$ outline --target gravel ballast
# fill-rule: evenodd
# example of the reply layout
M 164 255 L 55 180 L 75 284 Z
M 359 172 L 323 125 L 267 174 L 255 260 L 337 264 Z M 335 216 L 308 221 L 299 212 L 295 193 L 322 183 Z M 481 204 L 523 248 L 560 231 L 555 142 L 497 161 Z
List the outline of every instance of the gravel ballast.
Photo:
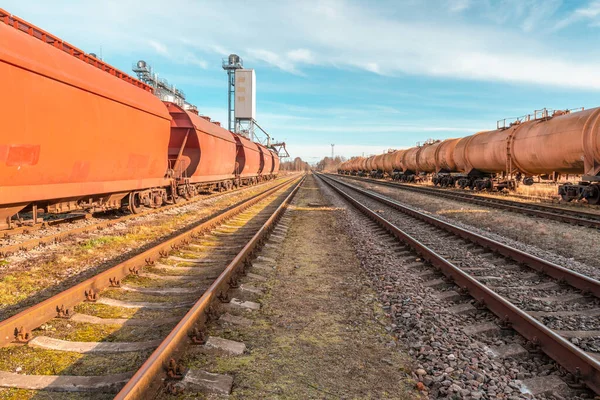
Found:
M 416 256 L 411 256 L 399 245 L 391 244 L 377 227 L 365 217 L 359 214 L 321 181 L 320 186 L 328 200 L 337 207 L 345 208 L 343 224 L 352 237 L 363 268 L 371 279 L 371 283 L 378 293 L 392 319 L 389 329 L 396 333 L 402 343 L 409 348 L 409 352 L 416 360 L 414 375 L 423 385 L 430 398 L 467 399 L 511 399 L 534 398 L 523 385 L 528 379 L 541 376 L 560 375 L 557 365 L 545 356 L 540 354 L 521 358 L 503 358 L 495 355 L 494 349 L 506 345 L 526 346 L 525 339 L 512 333 L 500 335 L 468 334 L 463 330 L 483 323 L 498 320 L 487 311 L 478 311 L 474 313 L 454 314 L 450 311 L 455 304 L 437 298 L 440 292 L 432 287 L 426 287 L 424 283 L 440 277 L 440 275 L 417 276 L 427 270 L 428 266 L 414 267 L 421 260 Z M 572 393 L 567 397 L 563 394 L 555 393 L 548 395 L 539 395 L 535 398 L 574 398 Z M 455 250 L 450 247 L 444 250 L 449 257 Z M 589 394 L 585 393 L 579 398 L 589 398 Z M 408 228 L 419 229 L 415 224 Z

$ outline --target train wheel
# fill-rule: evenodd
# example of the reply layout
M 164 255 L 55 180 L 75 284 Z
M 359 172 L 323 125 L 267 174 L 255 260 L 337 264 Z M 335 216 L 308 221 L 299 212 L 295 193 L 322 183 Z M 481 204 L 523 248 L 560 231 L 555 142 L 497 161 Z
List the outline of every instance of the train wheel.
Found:
M 598 186 L 594 184 L 587 187 L 585 191 L 584 196 L 588 203 L 588 204 L 595 205 L 600 204 L 600 190 Z
M 573 198 L 566 194 L 562 194 L 560 195 L 562 200 L 566 202 L 570 202 L 574 199 Z
M 132 192 L 129 196 L 128 204 L 128 208 L 131 213 L 136 214 L 140 213 L 143 207 L 140 200 L 139 195 L 138 193 Z

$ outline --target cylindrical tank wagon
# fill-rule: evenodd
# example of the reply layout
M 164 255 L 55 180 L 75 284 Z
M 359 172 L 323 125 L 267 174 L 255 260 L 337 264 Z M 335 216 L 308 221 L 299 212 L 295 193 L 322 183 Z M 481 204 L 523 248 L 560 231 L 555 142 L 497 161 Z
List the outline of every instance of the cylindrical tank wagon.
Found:
M 394 170 L 393 166 L 394 152 L 392 151 L 388 151 L 388 153 L 384 154 L 382 158 L 382 172 L 390 176 L 392 175 Z
M 421 151 L 422 147 L 415 147 L 407 149 L 402 155 L 401 163 L 403 174 L 399 176 L 399 180 L 404 181 L 411 182 L 415 180 L 415 176 L 419 174 L 418 159 L 418 153 Z
M 363 175 L 367 174 L 368 167 L 367 165 L 367 161 L 368 159 L 364 157 L 360 157 L 357 162 L 357 171 L 356 169 L 357 174 Z
M 534 183 L 531 177 L 543 175 L 578 174 L 584 175 L 584 181 L 576 185 L 564 185 L 559 188 L 559 192 L 565 200 L 584 198 L 595 204 L 600 201 L 600 192 L 596 184 L 600 170 L 599 153 L 598 119 L 600 114 L 600 109 L 596 108 L 577 112 L 561 111 L 556 112 L 551 116 L 544 109 L 540 116 L 529 117 L 523 122 L 517 121 L 507 128 L 481 132 L 461 139 L 456 146 L 454 153 L 454 159 L 458 170 L 466 174 L 467 178 L 462 179 L 458 184 L 484 189 L 513 188 L 521 177 L 526 184 Z
M 375 169 L 375 156 L 371 156 L 366 159 L 365 167 L 365 173 L 370 176 Z
M 513 189 L 521 179 L 525 184 L 533 183 L 533 176 L 583 175 L 581 181 L 576 184 L 564 184 L 559 187 L 559 194 L 566 200 L 585 199 L 592 204 L 600 204 L 600 107 L 576 112 L 559 110 L 551 114 L 545 109 L 517 120 L 511 124 L 458 139 L 448 139 L 395 152 L 391 158 L 392 177 L 408 182 L 425 173 L 433 174 L 434 183 L 451 186 L 457 182 L 462 187 L 493 190 L 506 188 Z M 377 155 L 366 160 L 367 171 L 381 170 L 390 175 L 390 162 L 386 156 L 381 163 Z
M 371 167 L 372 167 L 371 174 L 372 177 L 379 178 L 383 178 L 384 173 L 385 169 L 384 162 L 384 154 L 374 155 L 373 159 Z
M 432 183 L 437 186 L 438 185 L 444 187 L 450 187 L 455 186 L 457 178 L 456 172 L 457 170 L 456 164 L 454 160 L 454 154 L 456 146 L 461 139 L 447 139 L 433 145 L 434 151 L 435 172 L 432 176 Z

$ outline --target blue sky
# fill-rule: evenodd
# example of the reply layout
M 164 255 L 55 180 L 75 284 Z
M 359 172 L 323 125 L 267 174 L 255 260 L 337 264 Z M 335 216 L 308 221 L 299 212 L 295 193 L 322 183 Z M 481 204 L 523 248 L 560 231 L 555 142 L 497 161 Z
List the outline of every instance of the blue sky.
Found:
M 138 58 L 148 61 L 161 76 L 185 91 L 190 102 L 197 105 L 201 113 L 226 122 L 226 74 L 221 68 L 221 58 L 233 52 L 242 56 L 246 67 L 257 70 L 257 121 L 277 139 L 286 141 L 291 154 L 313 163 L 330 153 L 330 143 L 336 143 L 336 153 L 345 156 L 379 153 L 386 149 L 409 147 L 419 141 L 466 136 L 480 130 L 493 129 L 500 118 L 521 116 L 543 107 L 558 109 L 600 106 L 600 0 L 385 0 L 257 1 L 130 0 L 78 1 L 4 0 L 2 7 L 89 52 L 101 53 L 104 60 L 127 72 Z

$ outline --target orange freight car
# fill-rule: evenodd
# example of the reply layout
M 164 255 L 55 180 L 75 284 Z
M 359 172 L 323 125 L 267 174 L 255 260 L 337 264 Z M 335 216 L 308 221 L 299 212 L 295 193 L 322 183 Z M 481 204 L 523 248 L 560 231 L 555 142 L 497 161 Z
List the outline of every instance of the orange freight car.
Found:
M 271 150 L 273 157 L 274 162 L 274 166 L 272 171 L 272 175 L 275 176 L 279 173 L 280 165 L 280 159 L 278 155 L 273 151 Z
M 234 137 L 237 143 L 236 170 L 243 183 L 250 183 L 257 182 L 259 173 L 261 172 L 263 167 L 261 157 L 261 153 L 257 144 L 238 134 L 234 134 Z
M 133 192 L 147 188 L 168 186 L 165 177 L 168 165 L 165 151 L 169 141 L 170 116 L 161 101 L 152 94 L 151 88 L 50 35 L 0 10 L 0 35 L 2 42 L 0 49 L 0 74 L 5 92 L 11 95 L 0 98 L 0 108 L 5 116 L 0 141 L 0 219 L 3 223 L 12 215 L 34 202 L 48 211 L 66 211 L 81 208 L 82 203 L 102 209 L 121 207 L 122 200 Z
M 271 175 L 274 165 L 273 157 L 273 153 L 268 149 L 264 146 L 260 144 L 257 144 L 261 155 L 262 164 L 263 166 L 260 172 L 261 179 L 267 179 Z
M 6 116 L 0 138 L 0 226 L 11 226 L 12 216 L 23 210 L 33 212 L 35 221 L 38 210 L 52 213 L 82 209 L 94 211 L 120 208 L 126 206 L 135 213 L 143 206 L 157 207 L 166 202 L 175 202 L 179 196 L 188 198 L 201 190 L 220 190 L 273 177 L 279 171 L 279 157 L 271 151 L 225 129 L 173 103 L 163 103 L 153 95 L 153 88 L 50 34 L 0 9 L 0 36 L 4 40 L 0 50 L 0 73 L 5 91 L 12 94 L 0 100 L 2 112 Z
M 168 151 L 169 165 L 176 179 L 185 183 L 179 186 L 179 195 L 186 197 L 192 196 L 201 191 L 215 187 L 219 189 L 231 189 L 235 183 L 235 162 L 237 143 L 232 133 L 209 121 L 209 117 L 201 117 L 172 103 L 166 102 L 165 104 L 172 118 L 169 147 Z

